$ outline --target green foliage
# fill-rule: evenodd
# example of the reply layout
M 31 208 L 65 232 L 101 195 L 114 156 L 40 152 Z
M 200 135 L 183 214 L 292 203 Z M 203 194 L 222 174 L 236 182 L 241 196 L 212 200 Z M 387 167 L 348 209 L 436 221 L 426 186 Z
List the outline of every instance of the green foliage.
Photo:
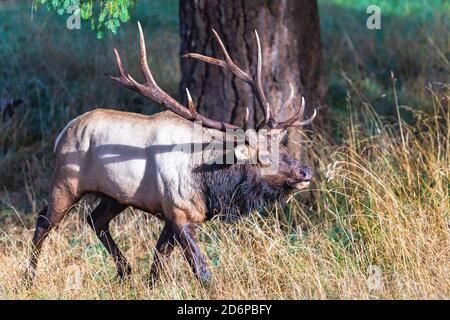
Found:
M 98 1 L 92 0 L 33 0 L 33 9 L 36 10 L 41 6 L 46 6 L 49 11 L 55 11 L 60 15 L 75 13 L 69 9 L 76 5 L 79 9 L 80 18 L 84 20 L 89 20 L 91 24 L 91 28 L 97 32 L 97 37 L 102 38 L 106 30 L 111 31 L 115 35 L 121 23 L 127 22 L 130 18 L 129 10 L 135 6 L 136 0 L 102 0 Z

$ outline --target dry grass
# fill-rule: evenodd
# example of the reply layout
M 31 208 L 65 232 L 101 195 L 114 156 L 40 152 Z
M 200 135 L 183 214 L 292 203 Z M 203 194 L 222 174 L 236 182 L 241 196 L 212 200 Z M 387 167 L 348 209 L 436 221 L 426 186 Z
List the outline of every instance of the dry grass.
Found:
M 267 298 L 282 299 L 393 299 L 450 298 L 450 133 L 448 43 L 448 30 L 433 26 L 430 41 L 416 41 L 416 37 L 403 38 L 402 46 L 414 45 L 414 50 L 386 52 L 386 56 L 397 58 L 399 83 L 389 79 L 388 64 L 378 50 L 375 39 L 356 39 L 360 45 L 353 46 L 355 32 L 341 33 L 324 42 L 333 96 L 339 104 L 336 109 L 335 138 L 331 139 L 314 130 L 305 144 L 315 162 L 316 172 L 314 188 L 290 199 L 287 210 L 275 207 L 232 225 L 225 225 L 214 221 L 204 225 L 200 233 L 201 244 L 213 271 L 214 283 L 210 288 L 202 288 L 192 275 L 178 249 L 171 258 L 167 272 L 153 291 L 149 290 L 145 283 L 154 246 L 162 223 L 131 208 L 114 221 L 112 233 L 134 268 L 134 275 L 125 284 L 117 281 L 113 262 L 84 220 L 92 206 L 82 202 L 72 211 L 44 245 L 35 286 L 27 291 L 19 279 L 26 266 L 35 213 L 43 204 L 52 162 L 51 149 L 56 134 L 70 118 L 97 105 L 132 106 L 132 110 L 145 113 L 153 111 L 140 98 L 111 86 L 100 74 L 111 69 L 111 47 L 130 48 L 129 39 L 135 39 L 135 26 L 124 26 L 117 39 L 89 40 L 89 34 L 74 34 L 60 28 L 45 15 L 30 24 L 25 11 L 3 14 L 0 50 L 0 95 L 24 99 L 25 103 L 13 116 L 0 118 L 0 298 L 11 299 L 97 299 L 207 299 Z M 162 86 L 175 94 L 178 78 L 178 41 L 175 33 L 152 30 L 150 39 L 152 62 Z M 376 70 L 382 70 L 374 76 L 361 65 L 350 65 L 364 54 L 362 60 L 377 60 Z M 123 55 L 132 72 L 137 70 L 135 54 Z M 386 35 L 387 43 L 396 43 L 403 33 L 397 32 Z M 24 22 L 8 33 L 14 25 L 8 17 L 15 15 Z M 389 109 L 391 117 L 382 118 L 374 110 Z M 151 30 L 152 19 L 140 18 Z M 387 92 L 387 99 L 372 98 Z M 383 79 L 388 84 L 383 87 L 376 79 Z M 30 50 L 21 50 L 25 40 Z M 401 119 L 409 114 L 407 123 Z

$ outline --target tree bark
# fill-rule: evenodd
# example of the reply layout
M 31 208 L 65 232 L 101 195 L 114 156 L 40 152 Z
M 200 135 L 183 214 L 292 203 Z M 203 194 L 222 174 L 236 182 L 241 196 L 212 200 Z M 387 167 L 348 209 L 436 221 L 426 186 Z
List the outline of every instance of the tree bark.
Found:
M 219 33 L 233 59 L 244 70 L 254 72 L 257 58 L 254 30 L 258 30 L 263 52 L 263 86 L 271 106 L 277 106 L 288 97 L 290 90 L 289 84 L 294 85 L 295 103 L 286 110 L 281 111 L 278 119 L 287 119 L 300 102 L 300 95 L 304 95 L 306 102 L 305 117 L 311 115 L 313 109 L 321 105 L 324 92 L 322 78 L 322 60 L 319 19 L 317 2 L 313 0 L 180 0 L 180 16 L 181 54 L 194 52 L 220 58 L 224 57 L 211 32 L 212 27 Z M 180 88 L 181 96 L 185 97 L 185 88 L 189 88 L 200 113 L 215 119 L 242 125 L 245 117 L 245 107 L 249 107 L 250 113 L 249 125 L 253 126 L 261 120 L 263 116 L 247 84 L 232 76 L 227 70 L 195 60 L 181 59 L 182 78 Z M 297 143 L 289 143 L 299 139 L 298 129 L 289 130 L 288 146 L 293 152 L 298 153 Z

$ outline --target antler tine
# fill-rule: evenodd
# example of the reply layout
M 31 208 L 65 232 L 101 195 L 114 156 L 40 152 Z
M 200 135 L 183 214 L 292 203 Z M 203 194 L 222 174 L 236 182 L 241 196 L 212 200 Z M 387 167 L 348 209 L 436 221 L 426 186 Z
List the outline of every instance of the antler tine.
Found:
M 311 124 L 316 117 L 317 113 L 317 111 L 318 110 L 314 109 L 312 116 L 307 119 L 302 121 L 298 121 L 292 124 L 291 127 L 300 127 L 305 126 Z
M 125 76 L 125 73 L 124 68 L 122 63 L 121 58 L 119 54 L 117 49 L 115 48 L 114 47 L 114 51 L 116 59 L 118 69 L 121 76 Z
M 146 82 L 150 82 L 156 85 L 156 83 L 154 79 L 148 64 L 146 52 L 146 47 L 145 40 L 140 22 L 138 22 L 139 35 L 140 45 L 140 58 L 141 68 Z
M 231 58 L 223 42 L 217 32 L 213 27 L 211 30 L 213 33 L 216 40 L 221 48 L 222 51 L 224 55 L 226 62 L 232 65 L 235 64 L 233 60 Z
M 257 61 L 256 76 L 257 84 L 260 85 L 261 85 L 262 64 L 262 52 L 260 40 L 259 35 L 256 29 L 255 30 L 254 29 L 257 46 Z
M 213 28 L 212 30 L 213 34 L 221 49 L 224 55 L 225 60 L 215 58 L 196 53 L 188 53 L 181 56 L 184 58 L 191 58 L 199 60 L 204 62 L 222 67 L 229 70 L 231 72 L 237 77 L 241 80 L 247 83 L 251 83 L 252 79 L 249 75 L 240 68 L 235 63 L 230 56 L 226 48 L 217 32 Z
M 114 52 L 116 60 L 117 67 L 119 72 L 119 76 L 115 76 L 111 74 L 107 73 L 103 74 L 113 80 L 118 82 L 130 89 L 133 87 L 132 83 L 130 82 L 125 73 L 123 65 L 119 54 L 117 49 L 115 48 L 114 47 Z
M 291 89 L 289 98 L 274 110 L 271 110 L 271 116 L 275 125 L 276 123 L 275 129 L 286 129 L 289 127 L 298 127 L 305 126 L 309 124 L 313 121 L 317 114 L 316 108 L 314 110 L 313 115 L 309 118 L 302 121 L 298 120 L 303 116 L 305 109 L 305 100 L 303 96 L 301 96 L 301 105 L 299 109 L 292 117 L 285 121 L 280 122 L 275 119 L 275 115 L 281 110 L 287 107 L 291 104 L 294 97 L 294 87 L 290 83 L 290 89 Z
M 229 69 L 233 74 L 241 80 L 251 85 L 252 85 L 253 81 L 252 77 L 246 72 L 241 69 L 233 60 L 230 56 L 218 33 L 217 33 L 215 29 L 212 29 L 215 38 L 219 45 L 220 46 L 225 58 L 225 67 Z
M 257 30 L 254 29 L 257 46 L 257 57 L 256 78 L 256 82 L 254 90 L 258 91 L 257 92 L 257 96 L 261 101 L 258 102 L 262 104 L 263 111 L 265 111 L 264 116 L 264 120 L 256 129 L 260 129 L 269 123 L 270 119 L 270 105 L 267 100 L 264 93 L 262 85 L 262 52 L 260 40 Z
M 289 127 L 302 127 L 311 124 L 315 118 L 317 114 L 317 110 L 315 108 L 312 115 L 308 119 L 301 121 L 299 120 L 303 115 L 305 108 L 305 100 L 303 96 L 302 97 L 302 102 L 301 106 L 299 110 L 294 116 L 287 120 L 283 122 L 279 122 L 277 126 L 275 127 L 278 129 L 286 129 Z
M 246 107 L 246 116 L 245 114 L 243 129 L 246 130 L 248 129 L 249 116 L 250 114 L 249 109 L 250 108 Z
M 197 118 L 198 114 L 194 103 L 190 93 L 188 89 L 189 88 L 186 88 L 186 92 L 188 101 L 188 107 L 192 116 L 195 118 Z
M 305 100 L 303 96 L 301 98 L 301 105 L 299 109 L 292 117 L 285 121 L 279 122 L 278 123 L 276 126 L 277 129 L 282 129 L 287 128 L 291 126 L 303 115 L 305 108 Z
M 292 101 L 294 97 L 294 88 L 292 84 L 290 84 L 290 93 L 288 99 L 285 101 L 280 105 L 274 108 L 272 112 L 275 114 L 277 114 L 280 110 L 284 110 L 286 108 L 290 105 L 291 105 Z

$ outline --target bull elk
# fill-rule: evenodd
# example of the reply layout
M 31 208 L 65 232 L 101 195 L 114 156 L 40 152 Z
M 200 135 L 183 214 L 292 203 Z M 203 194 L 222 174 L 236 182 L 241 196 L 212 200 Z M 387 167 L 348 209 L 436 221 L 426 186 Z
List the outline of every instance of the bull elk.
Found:
M 140 83 L 126 73 L 118 52 L 114 50 L 119 74 L 115 76 L 107 74 L 109 78 L 163 106 L 169 110 L 149 116 L 105 109 L 97 109 L 81 115 L 69 122 L 55 141 L 55 166 L 47 205 L 38 215 L 32 243 L 32 253 L 26 276 L 31 281 L 36 273 L 38 256 L 44 241 L 50 230 L 58 224 L 69 210 L 87 193 L 97 194 L 102 200 L 88 218 L 89 223 L 115 262 L 119 276 L 124 277 L 132 271 L 130 265 L 114 241 L 109 230 L 110 221 L 130 206 L 159 217 L 165 223 L 156 245 L 155 255 L 150 274 L 152 280 L 156 280 L 163 266 L 163 261 L 170 256 L 176 244 L 180 245 L 185 257 L 197 278 L 206 282 L 210 281 L 211 275 L 196 239 L 195 226 L 218 214 L 225 217 L 245 215 L 277 201 L 282 201 L 291 191 L 307 188 L 313 172 L 308 166 L 303 166 L 282 146 L 277 144 L 274 152 L 263 152 L 248 138 L 244 138 L 244 143 L 231 149 L 235 160 L 232 164 L 207 163 L 204 157 L 195 157 L 196 152 L 176 149 L 181 145 L 188 146 L 211 143 L 231 130 L 247 129 L 248 113 L 243 127 L 211 119 L 199 114 L 188 91 L 188 107 L 182 105 L 161 89 L 155 81 L 147 62 L 145 41 L 141 27 L 138 23 L 140 39 L 140 62 L 145 81 Z M 265 119 L 255 129 L 260 131 L 266 127 L 268 144 L 274 145 L 273 141 L 287 128 L 304 126 L 312 122 L 316 113 L 306 120 L 301 120 L 304 110 L 304 98 L 295 114 L 285 121 L 278 121 L 275 116 L 278 110 L 293 102 L 293 95 L 279 107 L 272 108 L 264 95 L 261 78 L 262 57 L 260 41 L 256 30 L 257 56 L 257 67 L 254 75 L 244 71 L 232 60 L 218 34 L 213 30 L 214 35 L 223 53 L 224 59 L 218 59 L 194 53 L 188 53 L 184 57 L 200 60 L 226 69 L 250 86 Z M 262 170 L 275 160 L 278 164 L 275 171 L 262 175 Z M 200 123 L 201 141 L 197 140 L 194 131 L 196 123 Z M 254 152 L 260 153 L 255 162 L 247 161 Z M 224 148 L 225 154 L 230 149 Z

